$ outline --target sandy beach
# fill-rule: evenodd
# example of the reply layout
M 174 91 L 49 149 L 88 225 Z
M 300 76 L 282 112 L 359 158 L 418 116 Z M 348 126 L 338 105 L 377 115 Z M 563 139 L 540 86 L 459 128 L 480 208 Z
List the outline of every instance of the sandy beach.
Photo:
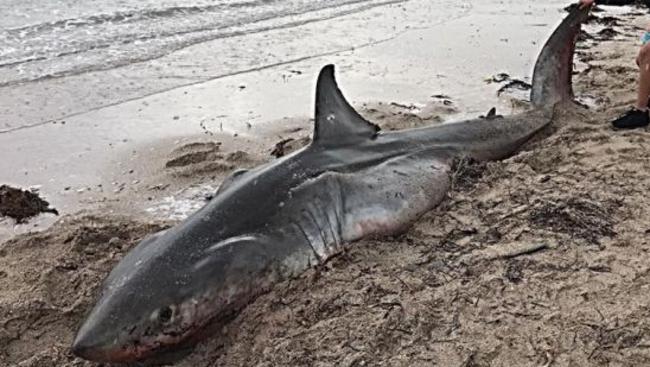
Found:
M 309 142 L 315 74 L 324 63 L 336 63 L 342 89 L 363 115 L 387 130 L 443 123 L 481 115 L 495 105 L 503 115 L 526 109 L 525 91 L 509 90 L 496 95 L 509 78 L 527 81 L 540 46 L 563 15 L 563 2 L 428 2 L 418 0 L 386 4 L 318 21 L 192 45 L 158 59 L 111 70 L 101 70 L 0 87 L 0 183 L 35 188 L 61 215 L 44 214 L 23 224 L 0 218 L 0 363 L 1 366 L 100 366 L 74 358 L 68 349 L 74 334 L 93 301 L 100 282 L 120 257 L 148 233 L 172 225 L 200 207 L 230 171 L 270 161 L 279 141 L 285 153 Z M 342 256 L 297 278 L 277 285 L 176 366 L 547 366 L 638 366 L 650 364 L 649 254 L 650 201 L 647 197 L 650 137 L 647 130 L 614 132 L 607 122 L 633 103 L 639 33 L 650 19 L 644 7 L 604 7 L 605 12 L 595 12 L 577 49 L 574 87 L 578 99 L 586 105 L 557 114 L 551 131 L 505 161 L 460 166 L 454 176 L 454 188 L 442 205 L 422 218 L 402 237 L 352 243 Z M 213 60 L 215 49 L 245 60 L 222 75 L 210 68 L 194 80 L 181 73 L 193 73 L 180 65 Z M 263 43 L 274 56 L 263 62 L 239 53 L 244 39 L 252 54 Z M 119 79 L 138 81 L 128 88 Z M 152 64 L 167 65 L 162 72 Z

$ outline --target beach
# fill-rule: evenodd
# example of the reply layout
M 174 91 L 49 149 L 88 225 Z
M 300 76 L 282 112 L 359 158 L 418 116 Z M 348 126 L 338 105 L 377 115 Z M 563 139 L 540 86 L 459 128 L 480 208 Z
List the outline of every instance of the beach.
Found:
M 312 10 L 310 2 L 296 2 L 290 8 L 256 9 L 254 21 L 234 25 L 220 34 L 181 40 L 181 46 L 148 47 L 146 57 L 120 65 L 121 52 L 112 52 L 111 67 L 103 69 L 88 56 L 81 63 L 60 62 L 57 75 L 45 75 L 24 65 L 23 81 L 0 66 L 0 144 L 0 182 L 37 190 L 60 214 L 43 214 L 23 224 L 2 218 L 0 226 L 0 334 L 0 366 L 98 366 L 73 357 L 68 349 L 77 328 L 94 300 L 100 282 L 120 257 L 147 234 L 172 225 L 200 207 L 229 172 L 272 160 L 274 148 L 286 153 L 309 142 L 315 78 L 320 66 L 333 62 L 342 90 L 364 116 L 387 130 L 454 122 L 486 113 L 494 105 L 502 115 L 527 109 L 526 92 L 512 88 L 496 93 L 511 80 L 530 82 L 531 68 L 544 41 L 564 14 L 562 1 L 463 2 L 418 0 L 398 2 L 342 2 Z M 439 207 L 422 218 L 405 234 L 396 238 L 368 240 L 348 245 L 346 252 L 319 268 L 280 284 L 253 303 L 176 366 L 377 365 L 404 366 L 638 366 L 650 363 L 648 313 L 650 204 L 647 198 L 650 136 L 646 130 L 614 132 L 607 122 L 633 103 L 639 33 L 650 19 L 645 8 L 608 7 L 594 14 L 577 49 L 574 89 L 583 106 L 558 112 L 551 130 L 505 161 L 460 166 L 454 175 L 453 189 Z M 51 19 L 45 12 L 37 23 L 60 25 L 59 18 L 103 22 L 81 10 Z M 147 18 L 141 9 L 101 10 L 116 15 Z M 201 10 L 170 11 L 173 17 L 196 16 L 190 23 L 200 25 Z M 5 29 L 27 27 L 24 20 Z

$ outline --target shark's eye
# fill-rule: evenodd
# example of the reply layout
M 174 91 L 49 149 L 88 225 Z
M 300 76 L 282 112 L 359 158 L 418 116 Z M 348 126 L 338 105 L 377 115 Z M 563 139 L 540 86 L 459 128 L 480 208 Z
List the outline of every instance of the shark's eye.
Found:
M 165 307 L 160 310 L 160 311 L 158 315 L 158 319 L 161 323 L 165 323 L 169 322 L 172 318 L 173 314 L 173 310 L 169 307 Z

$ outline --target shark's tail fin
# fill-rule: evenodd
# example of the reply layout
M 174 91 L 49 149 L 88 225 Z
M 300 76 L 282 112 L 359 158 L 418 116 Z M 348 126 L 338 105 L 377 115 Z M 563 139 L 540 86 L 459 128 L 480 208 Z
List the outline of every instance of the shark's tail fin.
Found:
M 534 69 L 531 96 L 531 103 L 538 108 L 552 108 L 558 103 L 565 101 L 571 101 L 573 97 L 572 83 L 573 59 L 577 38 L 580 32 L 580 26 L 588 17 L 589 7 L 582 9 L 575 5 L 570 11 L 545 44 L 539 56 Z

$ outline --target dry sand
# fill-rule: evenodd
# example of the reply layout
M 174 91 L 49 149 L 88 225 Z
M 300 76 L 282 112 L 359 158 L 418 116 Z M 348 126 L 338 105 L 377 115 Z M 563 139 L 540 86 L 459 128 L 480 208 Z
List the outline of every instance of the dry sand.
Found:
M 650 207 L 648 175 L 650 164 L 650 133 L 646 130 L 612 132 L 607 122 L 634 100 L 634 60 L 640 17 L 627 18 L 618 36 L 581 51 L 579 57 L 591 65 L 574 77 L 576 92 L 600 103 L 597 108 L 559 112 L 547 137 L 532 142 L 510 159 L 480 165 L 464 162 L 458 165 L 454 189 L 441 206 L 418 221 L 408 233 L 397 238 L 365 241 L 349 245 L 346 253 L 294 280 L 278 284 L 272 292 L 258 299 L 178 366 L 432 366 L 650 366 Z M 64 217 L 43 233 L 22 235 L 0 245 L 0 366 L 99 366 L 73 358 L 67 347 L 91 304 L 100 281 L 125 251 L 146 234 L 172 223 L 151 222 L 101 213 L 84 213 Z M 171 153 L 167 169 L 196 179 L 219 177 L 239 164 L 256 164 L 261 158 L 219 151 L 214 145 L 202 144 Z M 432 119 L 370 106 L 364 112 L 386 127 L 430 124 Z M 286 135 L 296 141 L 305 143 L 306 131 Z

